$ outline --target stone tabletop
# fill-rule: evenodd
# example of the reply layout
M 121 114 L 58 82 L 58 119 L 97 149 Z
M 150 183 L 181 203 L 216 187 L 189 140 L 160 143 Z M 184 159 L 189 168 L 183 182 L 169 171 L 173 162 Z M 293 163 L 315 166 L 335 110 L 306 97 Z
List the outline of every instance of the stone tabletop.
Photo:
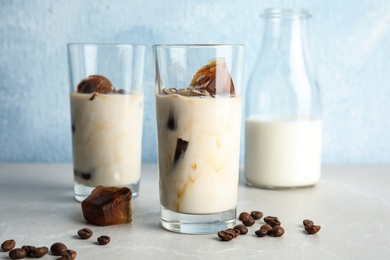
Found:
M 323 166 L 322 178 L 319 184 L 312 188 L 285 190 L 266 190 L 247 187 L 241 177 L 238 196 L 238 212 L 258 210 L 267 215 L 279 217 L 286 233 L 281 237 L 256 237 L 254 233 L 263 222 L 258 220 L 255 225 L 250 227 L 247 235 L 240 236 L 229 242 L 222 242 L 216 234 L 202 235 L 187 235 L 170 232 L 163 229 L 159 222 L 159 201 L 157 164 L 144 164 L 142 170 L 140 196 L 132 201 L 133 213 L 133 223 L 106 227 L 97 227 L 86 223 L 82 216 L 81 204 L 73 199 L 73 180 L 71 164 L 0 164 L 0 243 L 8 239 L 15 239 L 18 248 L 24 245 L 49 246 L 56 242 L 63 242 L 71 249 L 77 251 L 77 259 L 315 259 L 390 259 L 390 165 L 345 165 Z M 307 218 L 321 226 L 320 232 L 314 235 L 308 235 L 303 228 L 302 221 Z M 94 233 L 92 239 L 82 240 L 78 238 L 77 231 L 85 227 L 92 229 Z M 107 235 L 111 237 L 111 242 L 104 246 L 98 245 L 96 240 L 99 235 Z M 0 259 L 9 259 L 8 254 L 0 250 Z M 58 258 L 49 253 L 41 259 L 54 259 Z

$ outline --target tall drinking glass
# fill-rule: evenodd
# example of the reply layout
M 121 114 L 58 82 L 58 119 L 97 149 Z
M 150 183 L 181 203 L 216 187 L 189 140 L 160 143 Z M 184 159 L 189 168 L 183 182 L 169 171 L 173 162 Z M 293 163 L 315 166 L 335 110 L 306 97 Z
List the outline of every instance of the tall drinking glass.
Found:
M 75 198 L 80 201 L 86 198 L 96 186 L 125 186 L 131 189 L 134 197 L 138 197 L 141 169 L 141 154 L 143 111 L 143 82 L 145 46 L 141 45 L 119 44 L 72 44 L 67 44 L 70 81 L 70 98 L 71 116 Z
M 244 45 L 154 45 L 153 49 L 155 66 L 155 92 L 158 148 L 159 182 L 161 210 L 161 222 L 163 227 L 174 232 L 197 234 L 211 233 L 231 227 L 235 224 L 239 167 L 240 139 L 240 130 L 242 106 L 241 88 L 244 62 Z

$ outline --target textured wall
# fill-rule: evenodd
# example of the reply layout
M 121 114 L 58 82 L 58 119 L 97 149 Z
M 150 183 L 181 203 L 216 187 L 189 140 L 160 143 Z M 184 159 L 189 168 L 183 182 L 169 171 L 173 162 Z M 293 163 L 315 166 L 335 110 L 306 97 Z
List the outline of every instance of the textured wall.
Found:
M 284 7 L 303 7 L 309 9 L 313 16 L 310 21 L 310 37 L 313 48 L 312 52 L 318 73 L 323 95 L 324 119 L 323 163 L 390 163 L 390 61 L 390 1 L 383 0 L 297 1 L 269 0 L 264 1 L 222 0 L 198 0 L 194 1 L 166 0 L 109 0 L 105 1 L 89 0 L 40 0 L 22 1 L 0 0 L 0 162 L 71 162 L 71 142 L 68 91 L 69 87 L 66 56 L 66 42 L 115 42 L 146 43 L 148 48 L 145 77 L 145 91 L 146 97 L 143 148 L 143 162 L 156 162 L 155 131 L 151 45 L 157 43 L 242 43 L 246 45 L 246 83 L 253 66 L 261 43 L 262 23 L 259 15 L 264 8 L 277 6 Z

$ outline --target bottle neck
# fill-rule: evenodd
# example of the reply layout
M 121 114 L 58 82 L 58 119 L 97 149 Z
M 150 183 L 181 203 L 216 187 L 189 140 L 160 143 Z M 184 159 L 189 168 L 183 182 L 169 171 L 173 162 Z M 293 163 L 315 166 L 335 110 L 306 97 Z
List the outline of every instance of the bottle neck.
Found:
M 265 21 L 264 34 L 262 43 L 263 57 L 271 54 L 273 58 L 280 59 L 284 59 L 294 60 L 301 59 L 306 60 L 307 50 L 307 21 L 310 16 L 305 11 L 299 10 L 295 10 L 287 12 L 282 9 L 275 9 L 280 11 L 275 14 L 272 10 L 266 11 L 263 17 Z

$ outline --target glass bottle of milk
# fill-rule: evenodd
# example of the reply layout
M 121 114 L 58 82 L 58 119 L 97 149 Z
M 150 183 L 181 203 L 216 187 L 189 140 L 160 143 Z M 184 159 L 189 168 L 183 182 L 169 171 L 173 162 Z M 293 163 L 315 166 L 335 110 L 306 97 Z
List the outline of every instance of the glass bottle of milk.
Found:
M 319 181 L 321 172 L 321 150 L 322 128 L 320 93 L 308 50 L 307 23 L 310 14 L 302 9 L 287 9 L 274 8 L 268 9 L 262 14 L 265 24 L 261 50 L 250 79 L 246 94 L 245 145 L 245 179 L 249 185 L 258 187 L 275 189 L 313 186 Z

